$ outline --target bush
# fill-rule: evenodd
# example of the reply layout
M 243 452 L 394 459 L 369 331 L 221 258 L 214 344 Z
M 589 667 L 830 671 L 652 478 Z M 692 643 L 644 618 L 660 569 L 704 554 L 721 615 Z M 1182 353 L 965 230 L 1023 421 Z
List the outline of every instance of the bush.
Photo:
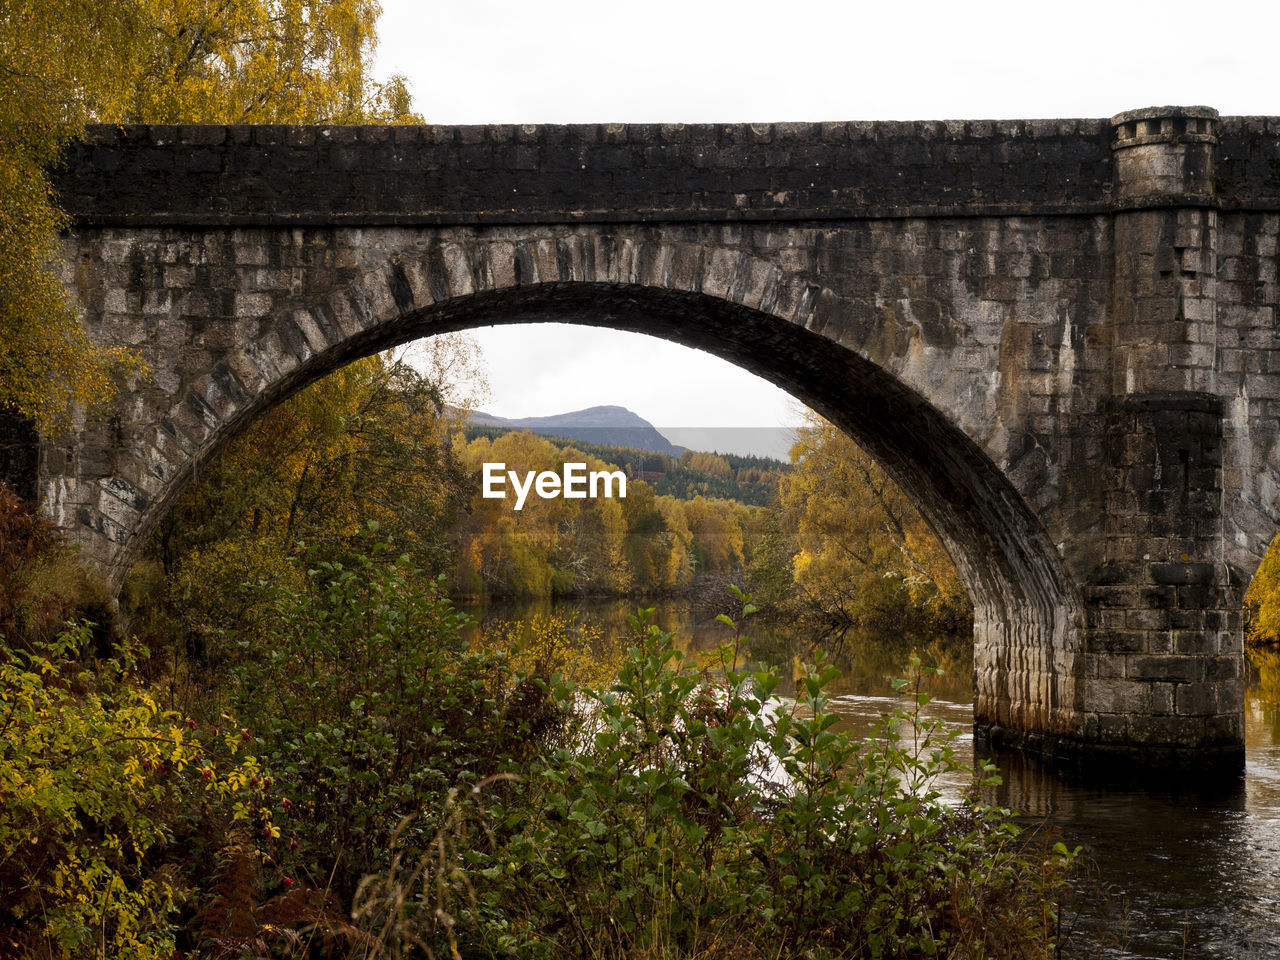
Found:
M 527 766 L 519 791 L 506 778 L 452 793 L 426 856 L 397 859 L 394 869 L 367 883 L 360 909 L 381 921 L 382 936 L 393 949 L 425 944 L 429 955 L 452 956 L 470 945 L 485 955 L 532 957 L 837 957 L 1034 957 L 1052 954 L 1053 896 L 1073 855 L 1060 845 L 1044 857 L 1024 856 L 1009 814 L 980 802 L 980 779 L 960 804 L 945 805 L 931 785 L 940 774 L 959 769 L 948 733 L 920 714 L 928 671 L 915 662 L 916 677 L 903 685 L 914 706 L 884 718 L 877 737 L 865 745 L 838 731 L 824 691 L 836 672 L 820 664 L 807 670 L 789 710 L 775 696 L 781 679 L 770 670 L 737 670 L 738 638 L 709 664 L 694 665 L 643 612 L 633 621 L 637 639 L 612 687 L 582 689 L 562 702 L 577 718 L 568 740 Z
M 209 956 L 650 957 L 1048 957 L 1054 938 L 1053 896 L 1073 855 L 1063 847 L 1028 857 L 1008 814 L 979 801 L 980 779 L 960 803 L 945 805 L 931 784 L 958 767 L 948 734 L 920 714 L 926 668 L 902 684 L 913 706 L 885 718 L 875 739 L 865 744 L 838 730 L 825 691 L 836 671 L 820 662 L 803 673 L 791 706 L 777 696 L 782 679 L 770 669 L 739 670 L 742 619 L 755 608 L 744 594 L 735 639 L 709 657 L 688 657 L 641 611 L 614 681 L 573 687 L 559 671 L 582 672 L 558 623 L 535 624 L 528 647 L 513 654 L 470 647 L 444 589 L 378 540 L 371 526 L 365 552 L 285 577 L 239 638 L 218 638 L 218 650 L 231 652 L 217 697 L 235 706 L 247 725 L 209 718 L 218 733 L 197 743 L 192 721 L 161 711 L 131 679 L 135 645 L 91 670 L 83 665 L 88 628 L 0 652 L 0 737 L 0 952 L 29 956 L 164 957 L 176 944 Z M 273 774 L 230 754 L 252 747 Z
M 97 623 L 106 624 L 110 615 L 107 591 L 63 544 L 60 531 L 52 522 L 38 515 L 31 504 L 22 500 L 4 483 L 0 481 L 0 636 L 19 648 L 31 641 L 48 641 L 62 631 L 68 621 L 89 617 Z M 97 632 L 101 647 L 106 631 Z
M 436 812 L 451 789 L 465 789 L 491 775 L 514 769 L 533 744 L 559 723 L 558 714 L 539 684 L 519 680 L 505 655 L 473 651 L 462 635 L 468 619 L 454 610 L 441 581 L 427 579 L 404 557 L 377 540 L 375 524 L 366 538 L 367 552 L 342 561 L 324 561 L 308 569 L 302 589 L 282 589 L 260 618 L 261 628 L 241 639 L 230 702 L 256 736 L 255 748 L 276 777 L 270 804 L 275 823 L 286 833 L 272 853 L 297 882 L 332 892 L 346 905 L 363 875 L 389 865 L 393 834 L 410 849 L 421 851 L 436 833 Z
M 485 649 L 509 652 L 514 669 L 519 673 L 545 678 L 559 674 L 576 685 L 597 685 L 609 683 L 616 676 L 625 658 L 627 645 L 625 637 L 604 636 L 596 623 L 579 620 L 575 614 L 539 613 L 526 620 L 497 622 L 485 628 L 481 643 Z
M 0 955 L 49 957 L 167 958 L 173 949 L 173 915 L 186 889 L 169 844 L 191 809 L 211 797 L 225 812 L 223 823 L 246 819 L 257 769 L 255 761 L 216 763 L 214 753 L 228 757 L 242 746 L 239 732 L 229 729 L 220 743 L 202 744 L 183 717 L 158 710 L 152 698 L 130 682 L 134 648 L 126 644 L 115 659 L 85 667 L 79 659 L 90 644 L 89 625 L 81 625 L 48 642 L 34 641 L 30 650 L 19 651 L 0 641 L 0 738 L 6 746 L 0 754 Z

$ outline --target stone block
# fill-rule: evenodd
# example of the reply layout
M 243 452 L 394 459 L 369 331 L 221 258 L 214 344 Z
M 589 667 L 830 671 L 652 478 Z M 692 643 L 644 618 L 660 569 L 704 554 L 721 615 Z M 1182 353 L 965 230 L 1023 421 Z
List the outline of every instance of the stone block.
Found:
M 1183 630 L 1173 632 L 1173 649 L 1178 655 L 1195 656 L 1210 655 L 1218 653 L 1218 635 L 1212 631 L 1202 630 Z
M 1137 745 L 1164 746 L 1173 746 L 1193 748 L 1203 740 L 1205 725 L 1204 718 L 1196 716 L 1136 716 L 1128 718 L 1127 735 L 1130 742 Z
M 1236 746 L 1244 742 L 1243 727 L 1243 717 L 1239 712 L 1230 714 L 1221 714 L 1204 718 L 1204 738 L 1203 742 L 1206 746 L 1217 744 L 1229 746 Z
M 1100 654 L 1115 654 L 1138 653 L 1145 651 L 1147 646 L 1147 632 L 1142 630 L 1104 629 L 1091 630 L 1087 640 L 1087 650 Z
M 1181 716 L 1207 717 L 1218 713 L 1218 692 L 1219 684 L 1208 682 L 1180 684 L 1176 692 L 1176 712 Z
M 258 317 L 266 314 L 271 310 L 273 303 L 273 298 L 270 294 L 262 293 L 236 293 L 234 300 L 234 315 L 239 318 Z
M 1176 632 L 1185 630 L 1200 631 L 1205 630 L 1205 612 L 1201 609 L 1174 609 L 1169 611 L 1171 629 Z
M 1175 713 L 1175 695 L 1178 685 L 1173 683 L 1153 683 L 1150 685 L 1151 695 L 1149 703 L 1149 710 L 1151 715 L 1156 716 L 1171 715 Z
M 1151 577 L 1157 584 L 1180 585 L 1198 585 L 1211 584 L 1214 579 L 1214 564 L 1205 562 L 1185 563 L 1153 563 L 1150 568 Z
M 1169 611 L 1159 609 L 1131 609 L 1126 611 L 1126 628 L 1130 630 L 1163 630 L 1169 628 Z
M 1125 679 L 1099 679 L 1082 680 L 1083 692 L 1083 705 L 1085 709 L 1106 714 L 1144 715 L 1150 712 L 1151 692 L 1149 684 Z
M 1158 680 L 1185 683 L 1202 680 L 1205 673 L 1205 665 L 1199 657 L 1135 655 L 1127 657 L 1126 676 L 1132 680 Z
M 1098 740 L 1105 744 L 1114 744 L 1127 742 L 1129 733 L 1129 723 L 1127 715 L 1122 713 L 1099 713 L 1097 717 Z

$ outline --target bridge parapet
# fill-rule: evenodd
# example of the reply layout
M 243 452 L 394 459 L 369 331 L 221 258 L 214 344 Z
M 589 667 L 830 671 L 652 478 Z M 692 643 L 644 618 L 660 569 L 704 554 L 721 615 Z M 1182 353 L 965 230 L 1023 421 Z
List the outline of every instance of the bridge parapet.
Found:
M 1032 120 L 841 123 L 508 125 L 472 126 L 94 126 L 67 151 L 56 186 L 67 208 L 83 226 L 435 225 L 579 222 L 756 221 L 1102 211 L 1109 201 L 1109 124 L 1100 120 Z

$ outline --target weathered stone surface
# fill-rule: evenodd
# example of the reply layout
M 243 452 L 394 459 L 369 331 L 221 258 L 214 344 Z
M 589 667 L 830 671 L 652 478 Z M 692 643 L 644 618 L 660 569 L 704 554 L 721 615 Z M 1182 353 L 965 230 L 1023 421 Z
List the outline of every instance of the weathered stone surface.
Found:
M 136 346 L 152 368 L 152 380 L 132 386 L 114 419 L 41 444 L 38 483 L 44 506 L 116 583 L 180 488 L 237 430 L 287 395 L 351 359 L 416 337 L 488 322 L 585 321 L 645 332 L 711 351 L 771 379 L 851 433 L 904 486 L 945 541 L 976 603 L 976 722 L 982 735 L 1051 752 L 1239 758 L 1242 742 L 1241 593 L 1280 525 L 1280 303 L 1280 120 L 1220 117 L 1206 108 L 1154 108 L 1102 120 L 810 125 L 328 128 L 262 127 L 94 128 L 68 154 L 56 182 L 77 223 L 63 250 L 88 331 L 103 342 Z

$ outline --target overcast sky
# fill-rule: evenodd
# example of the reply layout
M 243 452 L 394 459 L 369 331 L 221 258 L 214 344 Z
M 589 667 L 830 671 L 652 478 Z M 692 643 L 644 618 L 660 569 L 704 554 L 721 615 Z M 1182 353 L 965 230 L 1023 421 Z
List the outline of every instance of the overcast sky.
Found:
M 1079 117 L 1108 117 L 1124 110 L 1159 104 L 1206 105 L 1230 114 L 1280 115 L 1280 72 L 1276 55 L 1280 2 L 1133 2 L 965 2 L 873 2 L 670 0 L 571 2 L 564 0 L 383 0 L 377 74 L 408 76 L 418 111 L 431 123 L 734 122 Z M 486 356 L 492 394 L 487 410 L 508 417 L 553 414 L 602 403 L 625 405 L 660 427 L 776 427 L 796 420 L 795 405 L 776 388 L 712 356 L 654 339 L 591 327 L 489 327 L 474 332 Z M 653 370 L 668 370 L 673 387 L 655 387 Z

